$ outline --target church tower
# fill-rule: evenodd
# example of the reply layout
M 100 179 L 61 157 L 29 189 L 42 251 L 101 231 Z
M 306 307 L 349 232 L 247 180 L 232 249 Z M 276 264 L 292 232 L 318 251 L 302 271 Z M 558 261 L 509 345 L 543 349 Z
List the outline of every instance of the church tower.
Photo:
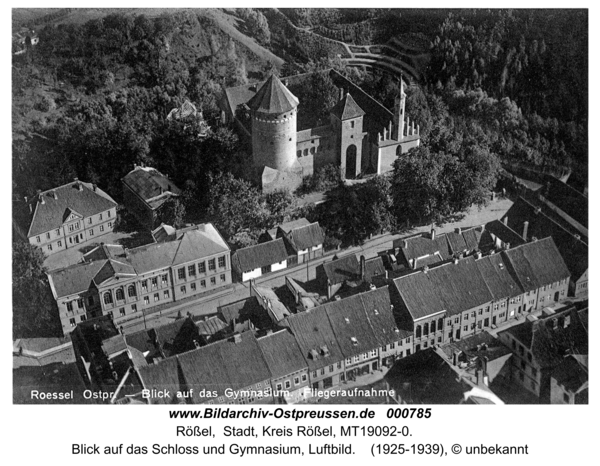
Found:
M 285 171 L 291 168 L 296 162 L 297 130 L 297 113 L 299 101 L 284 85 L 277 76 L 272 75 L 263 85 L 247 104 L 251 111 L 252 131 L 252 150 L 254 166 L 262 169 L 266 167 L 280 171 Z
M 406 95 L 404 91 L 404 82 L 402 76 L 400 79 L 400 95 L 395 97 L 394 114 L 394 130 L 395 132 L 393 136 L 397 141 L 401 141 L 404 137 L 405 113 L 405 107 Z

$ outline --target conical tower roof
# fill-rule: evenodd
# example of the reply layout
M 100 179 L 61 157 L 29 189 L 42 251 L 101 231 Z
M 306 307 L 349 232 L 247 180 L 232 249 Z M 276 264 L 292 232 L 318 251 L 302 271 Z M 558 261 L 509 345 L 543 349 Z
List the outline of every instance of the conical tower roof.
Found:
M 366 115 L 365 113 L 361 108 L 355 101 L 349 93 L 346 93 L 343 99 L 336 104 L 331 111 L 332 114 L 342 121 Z
M 271 76 L 251 99 L 246 103 L 251 110 L 272 114 L 278 114 L 287 112 L 297 107 L 299 101 L 285 86 L 275 75 Z

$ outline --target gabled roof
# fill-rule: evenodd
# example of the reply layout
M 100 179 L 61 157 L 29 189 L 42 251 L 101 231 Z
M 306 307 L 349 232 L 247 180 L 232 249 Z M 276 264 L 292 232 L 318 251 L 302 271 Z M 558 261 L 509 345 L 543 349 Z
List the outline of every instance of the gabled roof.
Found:
M 216 308 L 227 324 L 229 324 L 233 321 L 240 323 L 243 323 L 249 320 L 253 324 L 256 329 L 264 329 L 271 326 L 271 321 L 265 309 L 260 305 L 256 296 L 249 297 L 249 298 L 225 305 Z
M 444 311 L 449 315 L 454 315 L 487 303 L 494 299 L 487 286 L 472 256 L 458 261 L 449 263 L 430 269 L 403 276 L 393 281 L 411 316 L 415 320 Z
M 101 243 L 101 244 L 87 253 L 83 255 L 83 261 L 86 262 L 101 260 L 113 259 L 122 261 L 125 257 L 125 250 L 123 246 L 115 244 L 107 244 Z
M 269 380 L 271 375 L 254 334 L 250 332 L 244 332 L 226 340 L 221 340 L 192 351 L 177 356 L 188 387 L 194 389 L 194 400 L 197 404 L 207 399 L 198 396 L 198 392 L 203 389 L 217 391 L 219 397 L 223 394 L 225 389 L 230 388 L 234 390 L 245 388 Z
M 273 74 L 262 86 L 258 91 L 247 103 L 248 107 L 252 110 L 270 114 L 279 114 L 287 112 L 297 107 L 299 103 L 298 99 L 286 88 L 277 76 Z
M 362 302 L 364 312 L 378 341 L 380 346 L 382 346 L 410 337 L 412 333 L 397 327 L 393 313 L 388 285 L 372 291 L 366 292 L 359 295 Z
M 28 237 L 35 236 L 61 227 L 69 214 L 74 212 L 85 218 L 101 213 L 116 207 L 117 203 L 107 194 L 90 183 L 75 181 L 65 185 L 43 192 L 33 198 L 30 202 L 33 208 L 33 215 L 29 223 Z M 40 199 L 44 200 L 43 204 Z
M 89 290 L 92 286 L 92 281 L 99 271 L 103 268 L 107 261 L 96 261 L 92 262 L 76 264 L 66 268 L 53 271 L 49 275 L 50 283 L 55 295 L 56 299 Z
M 158 204 L 153 202 L 151 208 L 156 208 L 168 199 L 171 195 L 163 196 L 168 193 L 172 195 L 179 195 L 181 191 L 171 180 L 154 168 L 137 166 L 125 176 L 121 181 L 149 205 L 151 200 L 161 196 L 161 200 Z
M 317 308 L 296 314 L 290 316 L 280 322 L 280 325 L 289 327 L 302 351 L 302 355 L 306 361 L 310 370 L 316 370 L 343 360 L 344 356 L 338 344 L 337 339 L 327 315 L 325 311 L 321 306 Z
M 491 361 L 502 357 L 511 354 L 511 350 L 507 347 L 499 340 L 486 331 L 484 331 L 462 339 L 451 342 L 442 348 L 450 360 L 456 350 L 462 352 L 468 357 L 484 357 Z
M 308 368 L 306 362 L 302 356 L 302 352 L 296 340 L 287 328 L 283 330 L 258 338 L 258 344 L 273 378 L 278 378 Z
M 177 391 L 182 390 L 184 385 L 181 379 L 177 360 L 176 357 L 162 360 L 155 364 L 152 364 L 138 368 L 138 374 L 145 389 L 169 390 L 169 397 L 158 397 L 150 399 L 153 403 L 164 404 L 170 404 L 179 402 L 176 396 Z
M 365 115 L 365 111 L 359 106 L 349 93 L 346 93 L 344 97 L 331 109 L 331 114 L 332 114 L 342 121 L 360 117 Z
M 247 272 L 270 265 L 277 264 L 287 259 L 287 254 L 283 239 L 279 238 L 275 240 L 259 244 L 236 250 L 232 257 L 232 265 L 240 272 Z
M 98 287 L 107 281 L 116 278 L 122 278 L 126 279 L 136 277 L 136 272 L 130 264 L 110 259 L 105 261 L 102 267 L 92 279 L 93 283 Z
M 448 259 L 452 255 L 445 234 L 436 235 L 432 241 L 430 233 L 422 233 L 411 237 L 397 239 L 393 241 L 393 245 L 394 249 L 399 248 L 407 263 L 414 259 L 421 258 L 439 253 L 439 256 L 444 260 Z
M 360 354 L 378 348 L 380 344 L 365 314 L 362 300 L 360 295 L 355 295 L 344 299 L 327 303 L 316 310 L 322 309 L 326 312 L 339 345 L 345 358 Z
M 523 289 L 509 271 L 507 264 L 504 263 L 504 259 L 501 254 L 494 254 L 489 256 L 485 256 L 476 260 L 476 264 L 490 291 L 495 300 L 510 298 L 517 296 L 523 293 Z
M 365 280 L 370 281 L 375 277 L 385 275 L 386 270 L 381 255 L 373 258 L 367 259 L 365 261 Z
M 352 254 L 322 264 L 324 270 L 327 277 L 331 284 L 338 284 L 347 281 L 354 281 L 360 279 L 360 265 L 356 255 Z
M 295 251 L 296 252 L 300 251 L 323 244 L 324 240 L 324 234 L 318 222 L 307 224 L 297 225 L 284 224 L 279 227 L 285 235 L 285 237 Z M 303 221 L 307 219 L 299 219 Z
M 570 392 L 574 393 L 588 386 L 589 381 L 587 356 L 573 355 L 569 355 L 556 367 L 552 371 L 552 376 L 558 384 L 564 387 Z
M 544 285 L 547 285 L 569 277 L 570 273 L 555 244 L 552 238 L 548 238 L 528 243 L 502 252 L 504 260 L 508 262 L 512 270 L 515 274 L 524 291 L 529 291 L 534 290 Z
M 223 330 L 228 328 L 227 324 L 217 316 L 212 316 L 210 317 L 206 317 L 202 320 L 195 320 L 195 323 L 198 328 L 199 334 L 205 336 L 211 336 Z

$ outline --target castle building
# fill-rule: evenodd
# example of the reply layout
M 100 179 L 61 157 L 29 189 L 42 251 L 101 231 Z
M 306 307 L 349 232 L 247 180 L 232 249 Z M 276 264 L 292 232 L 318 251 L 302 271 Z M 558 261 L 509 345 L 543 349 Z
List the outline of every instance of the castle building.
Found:
M 266 192 L 284 188 L 293 189 L 300 185 L 302 178 L 313 174 L 314 170 L 328 164 L 334 164 L 339 167 L 344 178 L 353 179 L 364 174 L 381 174 L 392 170 L 395 158 L 420 144 L 419 127 L 404 114 L 406 97 L 403 80 L 392 112 L 386 108 L 353 83 L 334 70 L 324 71 L 340 91 L 338 101 L 330 111 L 329 124 L 297 131 L 297 114 L 302 111 L 302 102 L 288 89 L 312 77 L 312 73 L 280 79 L 274 75 L 262 83 L 234 87 L 225 90 L 224 109 L 226 119 L 237 124 L 242 134 L 251 139 L 254 178 Z M 240 107 L 249 109 L 250 118 L 245 122 L 236 113 Z

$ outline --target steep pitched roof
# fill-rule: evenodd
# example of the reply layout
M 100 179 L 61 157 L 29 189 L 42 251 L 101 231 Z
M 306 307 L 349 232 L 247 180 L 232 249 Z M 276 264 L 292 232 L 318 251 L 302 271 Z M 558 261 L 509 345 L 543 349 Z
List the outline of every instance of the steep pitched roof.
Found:
M 99 271 L 103 268 L 107 261 L 95 261 L 93 262 L 76 264 L 66 268 L 54 271 L 49 274 L 49 278 L 51 286 L 57 299 L 63 297 L 86 291 L 92 286 L 92 281 Z
M 365 280 L 370 281 L 374 278 L 373 277 L 385 275 L 386 270 L 381 256 L 376 257 L 365 260 Z
M 410 314 L 416 320 L 445 310 L 449 316 L 488 303 L 494 299 L 487 286 L 472 256 L 464 259 L 437 267 L 408 275 L 395 279 L 394 283 Z
M 232 257 L 232 265 L 240 272 L 245 272 L 250 271 L 270 265 L 277 264 L 287 259 L 287 253 L 283 239 L 279 238 L 275 240 L 259 244 L 236 250 Z
M 494 237 L 499 238 L 502 242 L 507 243 L 512 247 L 518 246 L 526 242 L 521 235 L 508 226 L 502 222 L 498 220 L 493 221 L 489 222 L 485 225 L 486 230 Z
M 322 245 L 324 241 L 324 234 L 317 221 L 314 223 L 291 227 L 290 225 L 283 225 L 279 227 L 286 233 L 285 237 L 292 247 L 296 252 L 320 245 Z M 287 231 L 283 229 L 286 227 Z
M 576 392 L 583 388 L 588 386 L 588 382 L 589 378 L 588 371 L 587 356 L 583 357 L 576 355 L 569 355 L 556 367 L 552 371 L 552 376 L 560 386 L 561 385 L 571 392 Z
M 511 353 L 511 350 L 507 347 L 499 340 L 486 331 L 484 331 L 462 339 L 449 343 L 442 348 L 446 355 L 451 359 L 456 350 L 463 352 L 469 357 L 484 357 L 491 361 L 499 358 Z
M 163 359 L 157 363 L 139 367 L 137 370 L 143 386 L 147 389 L 168 390 L 170 396 L 166 397 L 160 397 L 152 398 L 151 401 L 158 404 L 170 404 L 178 402 L 176 396 L 176 392 L 182 389 L 183 384 L 180 378 L 178 363 L 176 358 Z
M 93 249 L 87 253 L 83 255 L 83 261 L 90 262 L 88 261 L 93 261 L 111 259 L 120 260 L 122 261 L 125 257 L 125 251 L 124 246 L 115 244 L 107 244 L 101 243 L 101 245 Z
M 307 368 L 307 364 L 302 356 L 302 352 L 296 340 L 287 328 L 282 330 L 265 336 L 258 339 L 258 343 L 273 378 L 278 378 Z
M 283 320 L 279 325 L 289 327 L 302 351 L 302 354 L 307 363 L 310 370 L 316 370 L 343 360 L 344 356 L 338 344 L 336 337 L 326 313 L 322 306 L 311 310 L 292 315 Z
M 410 237 L 397 239 L 393 241 L 393 245 L 394 249 L 399 248 L 407 263 L 412 260 L 439 253 L 442 259 L 445 260 L 451 257 L 451 253 L 446 236 L 445 234 L 436 235 L 432 241 L 430 233 L 423 233 Z
M 249 298 L 225 305 L 218 307 L 218 312 L 222 315 L 225 322 L 229 324 L 235 320 L 236 322 L 243 323 L 249 320 L 253 324 L 256 329 L 264 329 L 271 326 L 271 321 L 265 309 L 260 305 L 256 296 L 251 296 Z
M 345 358 L 367 352 L 380 346 L 380 344 L 365 314 L 362 300 L 360 295 L 355 295 L 344 299 L 328 303 L 316 309 L 322 309 L 326 312 L 339 345 Z
M 358 105 L 349 92 L 331 109 L 331 114 L 332 114 L 342 121 L 346 120 L 360 117 L 365 115 L 365 111 Z
M 258 91 L 247 103 L 248 107 L 252 110 L 270 114 L 279 114 L 287 112 L 297 107 L 299 103 L 298 99 L 285 87 L 278 77 L 273 74 L 262 86 Z
M 516 276 L 524 291 L 529 291 L 534 290 L 542 286 L 556 282 L 569 277 L 570 273 L 555 244 L 552 238 L 545 238 L 545 239 L 532 242 L 502 252 L 505 262 L 507 262 Z
M 363 305 L 363 310 L 373 330 L 375 336 L 379 342 L 380 347 L 409 337 L 413 333 L 398 328 L 393 315 L 392 306 L 390 298 L 389 287 L 385 286 L 359 295 Z
M 491 293 L 495 300 L 511 298 L 523 293 L 523 289 L 508 270 L 508 266 L 504 262 L 503 258 L 499 253 L 494 255 L 482 257 L 475 262 Z
M 27 235 L 29 237 L 60 228 L 68 217 L 67 212 L 77 212 L 81 217 L 86 218 L 103 212 L 116 207 L 117 203 L 107 194 L 90 183 L 75 181 L 62 186 L 41 193 L 30 201 L 33 206 L 33 214 Z M 57 195 L 55 200 L 53 192 Z M 44 200 L 43 204 L 40 199 Z
M 153 202 L 151 207 L 156 208 L 161 204 L 168 199 L 169 195 L 164 196 L 165 193 L 170 193 L 173 195 L 179 195 L 182 191 L 176 186 L 164 175 L 154 168 L 137 166 L 125 176 L 121 181 L 125 184 L 143 200 L 150 205 L 152 199 L 162 196 L 161 201 L 157 204 Z
M 331 284 L 335 284 L 342 283 L 348 280 L 352 281 L 360 279 L 360 265 L 358 260 L 354 254 L 351 254 L 332 261 L 323 263 L 322 265 L 326 275 Z

